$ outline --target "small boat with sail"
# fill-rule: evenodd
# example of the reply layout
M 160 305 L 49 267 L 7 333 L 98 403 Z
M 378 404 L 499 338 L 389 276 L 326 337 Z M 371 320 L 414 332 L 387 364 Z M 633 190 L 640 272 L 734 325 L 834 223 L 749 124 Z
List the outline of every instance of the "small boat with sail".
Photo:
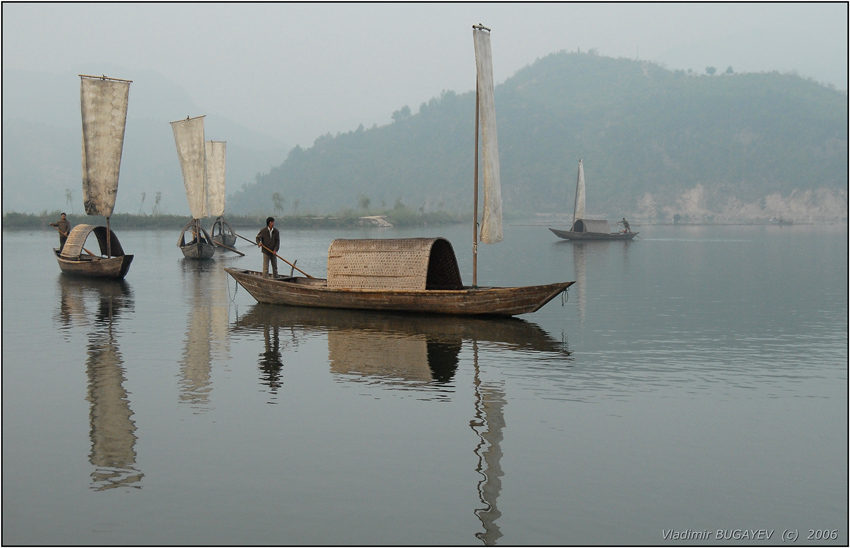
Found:
M 226 142 L 222 141 L 206 141 L 205 145 L 206 155 L 206 169 L 208 184 L 207 191 L 209 215 L 215 219 L 210 232 L 213 242 L 225 249 L 232 249 L 236 242 L 236 234 L 230 225 L 223 217 L 225 209 Z
M 64 274 L 95 278 L 123 279 L 129 271 L 133 256 L 125 254 L 116 236 L 110 228 L 110 220 L 116 200 L 127 113 L 130 80 L 81 75 L 82 153 L 82 182 L 85 213 L 91 216 L 98 215 L 106 218 L 106 226 L 79 224 L 71 230 L 63 248 L 53 248 L 60 268 Z M 85 247 L 87 238 L 93 232 L 97 236 L 100 254 L 94 253 Z
M 231 268 L 224 269 L 260 303 L 321 308 L 351 309 L 474 316 L 509 316 L 534 312 L 570 287 L 573 281 L 534 286 L 508 287 L 478 287 L 477 282 L 477 246 L 479 239 L 485 243 L 502 242 L 501 198 L 489 29 L 479 25 L 473 28 L 478 75 L 476 99 L 473 249 L 473 281 L 471 286 L 463 285 L 453 249 L 448 240 L 441 238 L 334 240 L 328 250 L 328 279 L 297 276 L 264 277 L 260 272 Z M 478 226 L 478 153 L 479 113 L 481 122 L 484 193 L 484 212 L 479 235 Z
M 171 122 L 173 132 L 184 180 L 184 184 L 192 218 L 183 229 L 177 243 L 186 259 L 208 259 L 214 257 L 215 245 L 210 235 L 201 225 L 201 219 L 207 216 L 208 209 L 207 202 L 206 145 L 204 138 L 204 116 Z
M 549 229 L 558 237 L 569 240 L 631 240 L 639 233 L 633 232 L 626 225 L 623 232 L 611 232 L 608 220 L 585 219 L 585 181 L 583 165 L 583 160 L 579 161 L 574 205 L 573 224 L 570 230 Z

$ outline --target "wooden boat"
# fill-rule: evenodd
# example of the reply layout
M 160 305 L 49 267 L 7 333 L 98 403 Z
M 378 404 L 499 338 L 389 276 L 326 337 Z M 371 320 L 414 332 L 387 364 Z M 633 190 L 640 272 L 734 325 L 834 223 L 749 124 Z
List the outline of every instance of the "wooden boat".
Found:
M 583 166 L 583 160 L 579 160 L 574 207 L 573 224 L 570 230 L 561 230 L 549 228 L 555 235 L 563 239 L 584 241 L 591 240 L 630 240 L 637 236 L 638 232 L 632 232 L 624 226 L 624 232 L 612 232 L 607 220 L 585 219 L 585 182 Z
M 210 235 L 202 228 L 200 219 L 208 216 L 208 182 L 206 160 L 207 144 L 204 140 L 204 116 L 171 122 L 173 133 L 183 176 L 185 189 L 192 218 L 181 232 L 177 244 L 186 259 L 209 259 L 213 257 L 216 247 Z
M 329 246 L 328 279 L 294 276 L 263 277 L 261 272 L 232 268 L 224 269 L 260 303 L 325 308 L 395 311 L 432 314 L 509 316 L 534 312 L 570 287 L 574 282 L 562 282 L 544 285 L 519 287 L 475 287 L 462 285 L 455 255 L 451 244 L 443 238 L 414 238 L 410 239 L 336 240 Z
M 214 222 L 211 229 L 211 237 L 214 244 L 222 244 L 230 248 L 234 247 L 236 242 L 236 233 L 224 218 L 219 215 Z
M 216 249 L 216 246 L 207 231 L 202 228 L 198 219 L 193 219 L 182 230 L 177 244 L 183 253 L 184 257 L 188 259 L 209 259 L 213 257 Z
M 256 271 L 230 268 L 224 269 L 260 303 L 324 308 L 373 310 L 452 315 L 509 316 L 534 312 L 570 287 L 574 282 L 562 282 L 545 285 L 518 287 L 478 287 L 477 282 L 477 242 L 496 243 L 502 241 L 500 176 L 489 29 L 477 25 L 473 30 L 478 76 L 476 99 L 473 250 L 473 282 L 471 286 L 463 286 L 453 248 L 445 238 L 333 240 L 328 252 L 328 279 L 294 276 L 269 278 Z M 479 113 L 481 121 L 484 197 L 484 214 L 478 234 L 478 151 Z
M 584 230 L 575 230 L 567 231 L 550 228 L 550 230 L 557 236 L 564 239 L 569 240 L 587 241 L 588 240 L 631 240 L 639 233 L 635 232 L 616 232 L 602 231 L 596 232 Z M 582 228 L 580 225 L 578 228 Z
M 82 184 L 84 205 L 87 216 L 99 215 L 106 218 L 106 226 L 96 226 L 81 224 L 72 228 L 62 249 L 53 248 L 62 273 L 83 277 L 123 279 L 129 270 L 134 255 L 126 255 L 110 226 L 110 219 L 116 201 L 128 103 L 130 81 L 112 78 L 81 75 L 82 159 Z M 84 248 L 86 240 L 91 232 L 95 232 L 100 248 L 100 256 Z
M 134 256 L 125 254 L 121 245 L 114 233 L 105 226 L 95 226 L 82 224 L 73 227 L 63 248 L 53 248 L 62 272 L 69 275 L 93 278 L 101 278 L 122 280 L 128 272 Z M 101 255 L 94 254 L 84 247 L 87 238 L 93 231 L 97 239 Z M 111 236 L 107 242 L 107 234 Z
M 226 143 L 222 141 L 205 141 L 206 159 L 208 212 L 211 217 L 216 217 L 211 229 L 212 241 L 222 249 L 232 249 L 236 242 L 236 234 L 230 225 L 223 217 L 225 208 L 226 170 Z

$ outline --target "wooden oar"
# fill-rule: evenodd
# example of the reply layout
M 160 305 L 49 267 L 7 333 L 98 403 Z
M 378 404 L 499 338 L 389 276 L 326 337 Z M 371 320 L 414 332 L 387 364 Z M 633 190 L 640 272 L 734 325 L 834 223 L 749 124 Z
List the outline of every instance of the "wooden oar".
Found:
M 242 256 L 245 256 L 245 254 L 235 249 L 217 241 L 213 240 L 213 243 L 216 245 L 237 253 Z
M 272 250 L 263 245 L 244 237 L 238 234 L 235 235 L 251 243 L 269 251 L 284 262 L 291 267 L 304 275 L 309 278 L 313 278 L 313 277 L 297 267 L 282 257 Z

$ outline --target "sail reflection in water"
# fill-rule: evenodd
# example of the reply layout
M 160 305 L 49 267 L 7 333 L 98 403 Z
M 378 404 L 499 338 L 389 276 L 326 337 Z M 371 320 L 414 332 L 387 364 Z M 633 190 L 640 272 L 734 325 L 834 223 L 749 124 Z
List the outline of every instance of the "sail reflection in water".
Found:
M 88 381 L 88 393 L 86 398 L 90 403 L 90 427 L 91 449 L 89 459 L 94 468 L 92 489 L 99 491 L 120 487 L 141 488 L 140 482 L 143 474 L 136 469 L 135 435 L 136 429 L 129 403 L 128 394 L 123 385 L 125 381 L 123 359 L 119 350 L 117 324 L 124 313 L 133 311 L 133 298 L 129 285 L 122 280 L 97 280 L 59 276 L 61 294 L 58 319 L 68 338 L 72 327 L 82 327 L 88 331 L 86 369 Z
M 212 389 L 211 369 L 213 359 L 229 357 L 228 325 L 229 321 L 229 298 L 227 294 L 227 281 L 225 273 L 217 261 L 196 261 L 183 259 L 181 264 L 182 268 L 185 293 L 190 302 L 190 311 L 187 321 L 184 350 L 180 364 L 180 402 L 191 405 L 196 411 L 208 411 L 210 405 L 209 396 Z

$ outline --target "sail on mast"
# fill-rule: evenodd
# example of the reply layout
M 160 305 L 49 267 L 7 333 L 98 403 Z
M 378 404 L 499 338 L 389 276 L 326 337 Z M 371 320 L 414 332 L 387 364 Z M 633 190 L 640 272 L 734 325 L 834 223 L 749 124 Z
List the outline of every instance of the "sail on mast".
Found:
M 87 215 L 99 215 L 109 218 L 112 214 L 116 199 L 127 114 L 130 80 L 125 80 L 81 75 L 82 155 L 82 180 L 84 207 Z
M 583 166 L 583 160 L 579 160 L 578 171 L 576 186 L 576 190 L 574 206 L 573 227 L 574 227 L 577 220 L 585 218 L 585 182 Z
M 481 121 L 484 198 L 484 209 L 480 235 L 481 241 L 485 243 L 496 243 L 502 241 L 502 206 L 500 184 L 500 171 L 494 97 L 494 87 L 492 65 L 492 54 L 490 44 L 490 31 L 481 25 L 473 27 L 477 73 L 478 105 Z
M 208 186 L 208 203 L 209 215 L 212 217 L 219 217 L 224 214 L 225 204 L 226 142 L 222 141 L 206 141 L 205 145 L 206 155 L 206 166 Z
M 184 184 L 191 214 L 194 219 L 200 219 L 208 216 L 207 202 L 206 151 L 204 136 L 204 116 L 171 122 L 176 145 L 184 180 Z

